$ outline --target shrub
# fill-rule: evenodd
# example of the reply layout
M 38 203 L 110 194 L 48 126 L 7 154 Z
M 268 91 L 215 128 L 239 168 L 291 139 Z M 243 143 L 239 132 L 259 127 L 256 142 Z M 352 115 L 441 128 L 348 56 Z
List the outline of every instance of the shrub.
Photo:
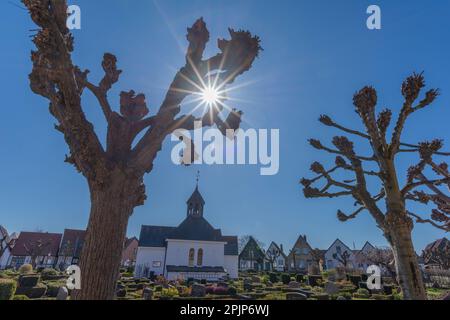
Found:
M 27 296 L 23 295 L 15 295 L 12 300 L 30 300 Z
M 130 272 L 126 272 L 122 274 L 122 277 L 128 278 L 132 278 L 134 275 L 134 274 Z
M 323 293 L 324 291 L 324 289 L 318 286 L 314 286 L 316 287 L 313 287 L 311 291 L 314 293 Z
M 21 275 L 19 278 L 19 287 L 36 287 L 40 279 L 40 276 L 38 275 Z
M 166 298 L 171 298 L 178 297 L 179 295 L 179 293 L 177 289 L 172 287 L 173 288 L 166 288 L 168 289 L 163 288 L 161 293 L 161 297 Z
M 155 285 L 155 292 L 162 292 L 163 287 L 161 285 L 157 285 L 156 287 Z
M 297 274 L 296 277 L 296 281 L 300 283 L 304 281 L 305 279 L 304 275 L 302 274 Z
M 229 287 L 228 290 L 228 294 L 232 296 L 238 295 L 237 294 L 237 289 L 234 287 Z
M 288 274 L 282 274 L 281 276 L 281 280 L 283 284 L 288 285 L 290 283 L 291 279 L 290 275 Z
M 16 290 L 16 281 L 9 279 L 0 279 L 0 300 L 11 300 Z
M 368 290 L 363 288 L 359 288 L 361 289 L 358 289 L 356 293 L 361 297 L 369 298 L 370 296 L 370 294 Z
M 33 270 L 32 265 L 30 264 L 26 264 L 22 265 L 19 269 L 19 273 L 22 274 L 28 274 L 32 272 Z
M 348 292 L 341 292 L 340 295 L 341 296 L 345 298 L 347 300 L 351 300 L 352 298 L 352 294 Z
M 272 272 L 270 273 L 269 274 L 269 278 L 270 282 L 275 283 L 279 282 L 278 277 L 278 275 L 276 273 Z
M 58 276 L 58 274 L 57 270 L 49 268 L 47 268 L 43 270 L 42 269 L 41 276 L 43 280 L 47 280 L 52 278 L 56 276 Z

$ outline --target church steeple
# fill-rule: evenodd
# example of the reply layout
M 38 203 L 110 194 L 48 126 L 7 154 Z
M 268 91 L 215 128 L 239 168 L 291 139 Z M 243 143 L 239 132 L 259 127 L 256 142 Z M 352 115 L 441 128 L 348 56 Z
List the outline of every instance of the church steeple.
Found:
M 199 181 L 199 171 L 197 174 L 196 185 L 196 187 L 193 193 L 187 202 L 187 216 L 199 217 L 203 217 L 203 210 L 205 203 L 205 202 L 202 196 L 199 191 L 198 185 Z

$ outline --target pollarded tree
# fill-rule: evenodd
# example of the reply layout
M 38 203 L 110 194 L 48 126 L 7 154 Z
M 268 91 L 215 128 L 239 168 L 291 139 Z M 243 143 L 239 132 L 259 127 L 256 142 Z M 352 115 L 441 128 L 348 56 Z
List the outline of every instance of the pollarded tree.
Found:
M 371 265 L 376 265 L 380 267 L 383 271 L 387 272 L 393 281 L 397 283 L 397 277 L 395 267 L 395 263 L 393 254 L 392 249 L 388 247 L 389 248 L 375 248 L 365 253 L 360 253 L 359 259 L 361 259 L 361 261 Z
M 182 102 L 187 97 L 204 89 L 206 81 L 211 74 L 216 75 L 217 85 L 223 87 L 233 82 L 237 77 L 250 69 L 261 48 L 259 38 L 245 31 L 230 30 L 231 40 L 218 40 L 220 53 L 208 59 L 203 59 L 203 53 L 209 38 L 209 32 L 201 18 L 188 30 L 187 39 L 189 43 L 186 55 L 186 63 L 176 74 L 158 111 L 152 116 L 147 116 L 149 112 L 143 93 L 136 95 L 134 91 L 122 92 L 120 98 L 120 112 L 114 111 L 108 101 L 108 92 L 119 79 L 122 70 L 117 70 L 117 58 L 111 54 L 104 54 L 102 65 L 105 75 L 97 86 L 88 80 L 88 70 L 83 71 L 73 63 L 71 55 L 74 48 L 73 37 L 66 26 L 67 4 L 65 0 L 22 0 L 39 29 L 33 40 L 37 48 L 32 54 L 33 69 L 30 76 L 31 90 L 50 101 L 50 113 L 57 119 L 56 129 L 62 133 L 70 149 L 70 155 L 66 158 L 87 180 L 91 197 L 91 211 L 80 264 L 82 275 L 81 290 L 75 293 L 75 299 L 113 299 L 128 221 L 135 207 L 143 205 L 146 198 L 143 176 L 153 170 L 153 163 L 166 137 L 178 129 L 193 130 L 195 122 L 202 121 L 203 126 L 217 125 L 222 132 L 239 127 L 241 112 L 230 112 L 226 120 L 220 119 L 223 107 L 217 106 L 208 109 L 202 118 L 196 118 L 191 114 L 180 116 Z M 101 144 L 92 125 L 86 118 L 82 108 L 82 94 L 85 89 L 91 91 L 97 99 L 108 125 L 106 147 Z M 139 141 L 135 141 L 142 131 L 142 136 Z
M 310 169 L 318 175 L 313 179 L 303 179 L 304 193 L 307 198 L 333 198 L 343 196 L 349 196 L 355 198 L 356 211 L 349 215 L 338 210 L 338 219 L 344 222 L 355 218 L 366 209 L 375 220 L 393 250 L 399 282 L 403 290 L 405 299 L 426 299 L 426 294 L 411 236 L 415 219 L 416 223 L 429 223 L 448 232 L 450 228 L 450 220 L 449 199 L 444 192 L 450 181 L 446 164 L 436 164 L 434 157 L 448 154 L 440 152 L 442 141 L 423 142 L 416 145 L 402 143 L 401 138 L 406 123 L 409 117 L 430 105 L 438 95 L 438 91 L 433 89 L 426 92 L 423 99 L 418 101 L 425 84 L 423 74 L 414 74 L 405 80 L 402 86 L 403 104 L 390 140 L 387 139 L 387 133 L 392 117 L 392 111 L 387 109 L 376 115 L 377 93 L 373 87 L 365 87 L 354 95 L 354 106 L 365 127 L 365 132 L 350 129 L 336 123 L 330 117 L 323 115 L 320 119 L 321 124 L 338 129 L 346 133 L 368 141 L 372 155 L 362 156 L 356 153 L 353 142 L 344 136 L 336 136 L 332 141 L 335 148 L 324 146 L 320 141 L 311 139 L 310 143 L 314 148 L 337 155 L 334 167 L 329 170 L 317 161 Z M 396 161 L 399 155 L 405 153 L 418 153 L 420 159 L 417 165 L 412 166 L 408 171 L 406 185 L 400 187 L 400 178 L 397 172 Z M 433 211 L 430 218 L 425 218 L 408 210 L 407 201 L 418 201 L 422 203 L 434 202 L 437 206 Z M 369 179 L 377 179 L 381 191 L 378 193 L 369 191 Z M 336 178 L 336 173 L 340 169 L 352 175 L 350 179 Z M 312 186 L 319 181 L 325 181 L 324 186 L 317 188 Z M 382 200 L 386 201 L 384 207 L 379 204 Z M 423 188 L 430 192 L 425 192 Z

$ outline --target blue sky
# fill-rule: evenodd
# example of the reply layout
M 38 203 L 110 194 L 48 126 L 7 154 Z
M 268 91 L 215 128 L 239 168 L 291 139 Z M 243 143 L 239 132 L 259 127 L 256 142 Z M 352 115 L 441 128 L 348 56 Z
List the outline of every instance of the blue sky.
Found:
M 280 171 L 277 176 L 261 177 L 257 166 L 211 166 L 177 167 L 170 162 L 171 141 L 167 141 L 154 166 L 154 171 L 145 178 L 149 198 L 145 206 L 137 208 L 129 223 L 129 235 L 138 235 L 141 224 L 176 225 L 185 217 L 185 202 L 194 188 L 196 171 L 201 170 L 200 188 L 206 201 L 205 215 L 214 226 L 222 228 L 224 234 L 253 234 L 268 245 L 273 240 L 290 248 L 300 234 L 306 234 L 312 246 L 326 248 L 338 237 L 351 246 L 361 247 L 366 240 L 378 245 L 386 245 L 383 236 L 367 213 L 344 225 L 335 218 L 337 209 L 352 210 L 351 199 L 327 200 L 306 200 L 297 181 L 307 175 L 311 161 L 318 160 L 328 164 L 332 158 L 309 147 L 307 139 L 315 136 L 327 143 L 337 132 L 319 125 L 317 118 L 325 112 L 341 123 L 361 129 L 361 125 L 352 107 L 352 94 L 369 83 L 378 89 L 380 108 L 388 106 L 397 112 L 401 105 L 400 85 L 403 79 L 413 71 L 425 71 L 428 85 L 441 88 L 442 95 L 432 108 L 412 117 L 405 133 L 405 140 L 412 142 L 438 137 L 450 139 L 446 124 L 450 115 L 450 43 L 448 39 L 450 2 L 444 1 L 348 1 L 164 0 L 155 1 L 147 0 L 77 0 L 68 3 L 80 5 L 82 12 L 82 30 L 73 32 L 76 40 L 74 60 L 79 66 L 91 70 L 91 79 L 98 80 L 101 75 L 101 59 L 104 52 L 111 52 L 117 55 L 123 76 L 110 95 L 111 103 L 117 106 L 119 91 L 132 89 L 146 94 L 148 103 L 153 113 L 159 105 L 176 69 L 183 64 L 186 28 L 202 15 L 208 25 L 212 38 L 206 53 L 215 54 L 217 37 L 227 37 L 227 27 L 248 29 L 260 36 L 265 50 L 249 72 L 239 79 L 239 83 L 251 81 L 251 85 L 234 92 L 235 96 L 245 101 L 233 106 L 245 111 L 245 119 L 253 128 L 280 128 Z M 89 195 L 85 179 L 63 161 L 68 149 L 61 135 L 53 129 L 54 122 L 47 109 L 48 102 L 30 92 L 27 76 L 31 69 L 29 58 L 33 25 L 25 11 L 3 0 L 0 4 L 0 26 L 3 44 L 0 53 L 0 85 L 2 96 L 0 179 L 0 223 L 12 231 L 40 229 L 51 232 L 61 232 L 65 228 L 86 228 L 89 210 Z M 95 124 L 100 138 L 104 140 L 105 124 L 100 109 L 91 95 L 85 95 L 84 108 L 89 119 Z M 414 231 L 414 241 L 417 249 L 445 234 L 428 226 L 418 225 Z M 369 31 L 366 27 L 366 8 L 371 4 L 379 4 L 382 10 L 382 31 Z M 398 162 L 402 176 L 412 159 Z

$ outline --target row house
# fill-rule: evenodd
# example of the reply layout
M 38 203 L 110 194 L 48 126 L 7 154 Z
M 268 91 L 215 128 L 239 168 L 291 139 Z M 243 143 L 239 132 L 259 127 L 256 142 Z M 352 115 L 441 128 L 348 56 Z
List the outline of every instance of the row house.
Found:
M 86 230 L 65 229 L 63 234 L 57 233 L 29 232 L 21 232 L 18 237 L 14 235 L 8 237 L 6 229 L 0 226 L 0 238 L 1 242 L 0 261 L 0 269 L 11 268 L 17 269 L 24 264 L 30 264 L 35 268 L 57 268 L 64 271 L 69 265 L 77 265 L 79 262 L 83 245 L 85 240 Z M 122 255 L 122 266 L 134 266 L 136 260 L 137 242 L 136 238 L 125 239 Z

